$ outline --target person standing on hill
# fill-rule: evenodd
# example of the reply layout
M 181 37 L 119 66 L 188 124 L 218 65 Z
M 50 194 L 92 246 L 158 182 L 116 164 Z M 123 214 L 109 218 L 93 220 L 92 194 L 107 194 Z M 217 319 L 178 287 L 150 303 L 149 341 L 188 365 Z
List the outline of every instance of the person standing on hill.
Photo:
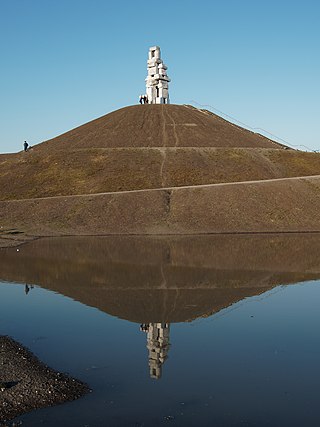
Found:
M 29 144 L 25 141 L 24 140 L 23 148 L 24 146 L 24 150 L 25 152 L 28 151 Z

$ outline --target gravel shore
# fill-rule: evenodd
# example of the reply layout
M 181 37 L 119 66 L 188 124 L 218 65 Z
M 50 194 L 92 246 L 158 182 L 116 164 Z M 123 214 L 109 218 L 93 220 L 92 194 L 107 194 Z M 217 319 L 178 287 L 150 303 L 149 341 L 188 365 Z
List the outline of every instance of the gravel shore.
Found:
M 76 399 L 90 391 L 87 385 L 64 374 L 54 371 L 41 362 L 30 352 L 16 341 L 7 336 L 0 336 L 0 425 L 5 425 L 6 422 L 18 416 L 36 409 L 44 407 L 52 406 Z

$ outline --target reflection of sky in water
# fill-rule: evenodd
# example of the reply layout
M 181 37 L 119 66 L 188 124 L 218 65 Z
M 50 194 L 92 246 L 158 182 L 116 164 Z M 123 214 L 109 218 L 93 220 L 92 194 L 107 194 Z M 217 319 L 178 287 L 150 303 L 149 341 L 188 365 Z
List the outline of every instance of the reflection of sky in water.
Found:
M 80 400 L 20 417 L 27 426 L 83 426 L 140 426 L 163 425 L 192 426 L 316 426 L 319 420 L 320 344 L 319 322 L 320 282 L 314 281 L 292 286 L 278 287 L 261 295 L 246 299 L 212 316 L 185 323 L 171 324 L 169 357 L 163 367 L 162 377 L 159 381 L 149 378 L 147 336 L 139 330 L 139 324 L 121 320 L 58 294 L 36 287 L 25 295 L 25 285 L 0 283 L 0 333 L 10 335 L 25 345 L 50 366 L 88 382 L 94 392 Z

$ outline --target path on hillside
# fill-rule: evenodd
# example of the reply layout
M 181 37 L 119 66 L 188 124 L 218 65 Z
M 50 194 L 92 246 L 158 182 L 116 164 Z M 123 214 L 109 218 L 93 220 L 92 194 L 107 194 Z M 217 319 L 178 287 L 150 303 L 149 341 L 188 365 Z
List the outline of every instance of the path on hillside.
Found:
M 78 197 L 90 197 L 106 195 L 124 194 L 133 193 L 141 193 L 153 191 L 159 191 L 183 189 L 197 189 L 217 187 L 245 185 L 248 184 L 260 184 L 276 182 L 305 180 L 309 179 L 318 178 L 320 179 L 320 175 L 311 175 L 309 176 L 304 176 L 284 178 L 277 178 L 265 180 L 259 180 L 245 181 L 233 182 L 210 184 L 206 184 L 187 186 L 164 187 L 162 188 L 151 188 L 135 190 L 129 190 L 109 192 L 95 193 L 77 194 L 65 195 L 46 197 L 32 198 L 20 199 L 4 200 L 0 200 L 0 203 L 3 202 L 7 203 L 19 201 L 47 200 L 56 199 Z
M 162 156 L 162 160 L 160 168 L 160 178 L 162 186 L 161 188 L 165 188 L 165 178 L 163 173 L 167 156 L 166 150 L 172 148 L 174 149 L 178 148 L 179 142 L 179 138 L 176 129 L 176 123 L 169 113 L 167 111 L 165 115 L 165 113 L 163 106 L 162 107 L 162 111 L 161 111 L 163 119 L 162 136 L 163 134 L 164 147 L 154 147 L 159 151 L 160 151 Z M 166 147 L 168 138 L 166 127 L 168 124 L 166 120 L 165 116 L 172 122 L 169 124 L 173 126 L 173 130 L 175 141 L 175 146 L 173 147 Z

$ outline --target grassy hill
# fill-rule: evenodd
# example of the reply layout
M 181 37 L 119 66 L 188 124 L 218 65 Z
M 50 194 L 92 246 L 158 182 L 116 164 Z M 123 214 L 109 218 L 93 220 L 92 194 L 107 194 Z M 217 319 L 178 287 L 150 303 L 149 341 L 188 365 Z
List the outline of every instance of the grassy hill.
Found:
M 0 199 L 4 200 L 69 195 L 89 194 L 118 191 L 209 184 L 312 175 L 320 175 L 320 158 L 318 154 L 279 149 L 205 148 L 172 148 L 155 148 L 88 149 L 78 150 L 60 151 L 44 154 L 39 151 L 0 156 Z
M 199 233 L 223 232 L 320 230 L 319 220 L 314 213 L 319 204 L 319 180 L 315 178 L 302 180 L 301 177 L 320 175 L 320 154 L 296 151 L 228 122 L 217 115 L 188 106 L 168 105 L 138 105 L 124 108 L 92 121 L 55 138 L 37 145 L 28 152 L 0 155 L 0 227 L 18 226 L 32 233 L 66 234 L 163 233 Z M 269 181 L 275 179 L 286 179 L 281 181 Z
M 142 106 L 125 107 L 36 146 L 30 152 L 5 155 L 0 155 L 0 200 L 21 199 L 69 195 L 89 194 L 118 191 L 209 184 L 313 175 L 320 174 L 320 155 L 284 149 L 285 147 L 262 136 L 236 126 L 213 114 L 186 106 L 170 105 L 158 105 Z

